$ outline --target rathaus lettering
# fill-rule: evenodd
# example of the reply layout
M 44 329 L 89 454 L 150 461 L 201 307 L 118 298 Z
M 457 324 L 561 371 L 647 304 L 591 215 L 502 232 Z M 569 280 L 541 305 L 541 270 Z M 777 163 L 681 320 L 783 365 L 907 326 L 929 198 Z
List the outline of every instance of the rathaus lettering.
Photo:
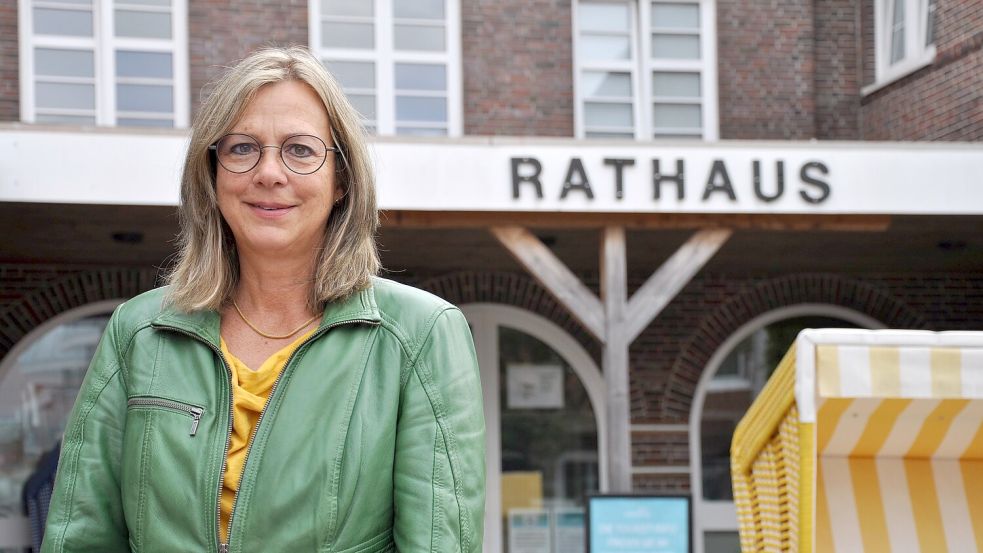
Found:
M 762 202 L 774 202 L 787 193 L 795 194 L 808 204 L 820 204 L 829 198 L 831 189 L 827 178 L 830 172 L 826 164 L 819 161 L 808 161 L 797 167 L 798 180 L 791 185 L 795 190 L 786 191 L 787 171 L 785 160 L 776 160 L 769 170 L 761 160 L 752 160 L 751 165 L 740 169 L 751 174 L 751 190 L 738 190 L 733 183 L 730 170 L 723 159 L 715 159 L 707 166 L 702 166 L 694 173 L 682 158 L 667 163 L 657 157 L 650 160 L 652 200 L 658 201 L 667 195 L 681 201 L 689 194 L 698 193 L 702 202 L 715 197 L 723 197 L 736 202 L 739 194 L 751 194 Z M 537 198 L 544 198 L 543 165 L 536 157 L 512 157 L 511 163 L 512 197 L 519 200 L 521 193 L 534 193 Z M 580 157 L 572 157 L 565 168 L 563 180 L 559 182 L 558 196 L 561 200 L 573 193 L 582 194 L 593 201 L 599 181 L 589 176 Z M 624 197 L 625 173 L 636 165 L 636 160 L 628 158 L 603 158 L 603 164 L 607 170 L 602 179 L 605 190 L 609 182 L 614 198 L 619 200 Z

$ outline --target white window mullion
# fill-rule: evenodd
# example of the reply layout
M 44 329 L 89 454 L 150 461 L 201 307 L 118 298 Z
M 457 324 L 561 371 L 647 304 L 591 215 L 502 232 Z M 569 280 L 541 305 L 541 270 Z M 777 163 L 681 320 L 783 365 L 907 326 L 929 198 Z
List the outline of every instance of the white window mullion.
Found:
M 336 48 L 323 48 L 319 50 L 321 57 L 330 61 L 362 61 L 375 63 L 377 59 L 377 53 L 373 50 L 338 49 Z
M 96 67 L 97 97 L 97 124 L 111 126 L 116 124 L 116 92 L 114 18 L 115 13 L 113 0 L 94 0 L 95 7 L 98 15 L 95 28 L 97 60 Z
M 377 105 L 377 133 L 383 135 L 390 135 L 395 134 L 395 64 L 393 52 L 394 19 L 391 0 L 375 0 L 376 14 L 376 71 L 377 93 L 376 99 Z
M 633 62 L 632 75 L 636 97 L 634 103 L 635 107 L 635 138 L 639 140 L 650 140 L 652 136 L 653 116 L 652 99 L 652 79 L 651 44 L 649 23 L 651 19 L 651 0 L 637 0 L 638 9 L 633 11 L 632 17 L 637 16 L 632 26 L 636 34 L 635 38 L 632 42 L 633 50 Z
M 177 48 L 176 41 L 169 39 L 153 39 L 126 37 L 112 37 L 111 39 L 114 49 L 147 52 L 173 53 Z
M 316 52 L 323 63 L 324 53 L 323 43 L 321 35 L 321 12 L 319 4 L 319 0 L 308 0 L 308 27 L 309 47 L 312 52 Z
M 172 57 L 174 112 L 174 127 L 185 128 L 190 126 L 190 99 L 189 64 L 188 41 L 184 38 L 188 36 L 188 23 L 187 0 L 174 0 L 172 6 L 172 39 L 173 53 Z
M 429 52 L 409 52 L 393 51 L 390 55 L 394 63 L 419 63 L 442 64 L 447 64 L 449 60 L 449 56 L 443 53 Z
M 579 69 L 583 71 L 592 71 L 629 72 L 635 70 L 637 63 L 632 60 L 625 60 L 623 61 L 612 61 L 608 62 L 590 61 L 583 61 L 579 63 Z

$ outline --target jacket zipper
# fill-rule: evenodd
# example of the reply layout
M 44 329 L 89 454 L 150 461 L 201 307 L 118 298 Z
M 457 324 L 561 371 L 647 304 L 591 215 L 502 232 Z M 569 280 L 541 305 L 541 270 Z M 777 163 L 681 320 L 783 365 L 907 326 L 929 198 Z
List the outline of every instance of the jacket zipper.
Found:
M 277 376 L 270 390 L 268 398 L 252 431 L 249 439 L 244 462 L 238 478 L 240 485 L 248 464 L 252 447 L 259 429 L 265 417 L 266 407 L 273 398 L 283 375 L 286 373 L 294 357 L 303 347 L 329 330 L 339 326 L 358 322 L 376 325 L 377 321 L 366 319 L 350 319 L 336 322 L 316 331 L 301 343 L 297 347 L 288 358 L 283 368 Z M 226 537 L 227 541 L 225 544 L 220 544 L 219 553 L 228 553 L 231 540 L 231 535 L 238 498 L 238 487 L 232 499 L 233 500 Z
M 161 325 L 162 327 L 194 339 L 204 344 L 215 352 L 221 361 L 226 371 L 227 384 L 230 398 L 228 424 L 225 443 L 222 456 L 222 465 L 219 477 L 217 493 L 216 518 L 216 539 L 219 553 L 229 553 L 231 533 L 238 496 L 238 488 L 234 495 L 225 543 L 222 543 L 218 526 L 221 520 L 221 495 L 227 463 L 231 435 L 233 428 L 234 406 L 233 390 L 231 385 L 232 373 L 220 349 L 210 342 L 197 335 L 182 329 L 168 325 Z M 282 376 L 298 351 L 303 347 L 329 330 L 339 326 L 355 323 L 364 323 L 378 326 L 378 321 L 363 318 L 338 321 L 318 330 L 299 345 L 290 356 L 271 388 L 267 403 L 272 399 Z M 252 431 L 246 453 L 246 458 L 239 476 L 240 483 L 248 464 L 249 456 L 256 435 L 265 415 L 265 405 Z
M 202 416 L 204 412 L 203 408 L 185 403 L 161 398 L 156 398 L 141 396 L 128 399 L 127 406 L 142 406 L 162 408 L 186 414 L 192 416 L 192 424 L 190 430 L 190 437 L 195 437 Z

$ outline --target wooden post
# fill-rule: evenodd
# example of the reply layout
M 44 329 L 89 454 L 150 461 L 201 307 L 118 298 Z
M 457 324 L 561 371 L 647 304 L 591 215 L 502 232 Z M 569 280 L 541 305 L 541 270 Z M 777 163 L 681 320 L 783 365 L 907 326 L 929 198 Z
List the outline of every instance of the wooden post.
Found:
M 601 301 L 534 235 L 522 227 L 492 227 L 491 232 L 509 251 L 603 346 L 602 359 L 605 384 L 607 451 L 601 453 L 608 456 L 608 492 L 627 493 L 632 489 L 629 384 L 629 345 L 720 248 L 733 232 L 726 229 L 704 230 L 696 233 L 656 271 L 648 279 L 629 301 L 627 297 L 627 267 L 625 230 L 623 226 L 610 226 L 603 229 L 600 257 L 601 275 Z
M 603 372 L 607 389 L 606 409 L 607 413 L 608 459 L 608 484 L 612 493 L 629 493 L 632 488 L 629 397 L 629 362 L 628 353 L 629 339 L 626 330 L 627 280 L 626 240 L 624 227 L 606 227 L 602 233 L 600 258 L 601 272 L 601 283 L 600 290 L 604 307 L 605 321 L 605 341 L 603 349 Z

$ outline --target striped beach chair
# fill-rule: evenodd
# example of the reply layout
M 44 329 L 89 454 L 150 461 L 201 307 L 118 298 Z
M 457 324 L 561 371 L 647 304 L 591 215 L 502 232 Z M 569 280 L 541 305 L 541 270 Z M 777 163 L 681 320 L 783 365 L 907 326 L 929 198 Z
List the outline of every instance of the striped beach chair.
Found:
M 939 332 L 883 330 L 826 329 L 803 331 L 735 430 L 731 451 L 733 484 L 743 551 L 830 553 L 910 552 L 915 553 L 983 552 L 983 332 Z

